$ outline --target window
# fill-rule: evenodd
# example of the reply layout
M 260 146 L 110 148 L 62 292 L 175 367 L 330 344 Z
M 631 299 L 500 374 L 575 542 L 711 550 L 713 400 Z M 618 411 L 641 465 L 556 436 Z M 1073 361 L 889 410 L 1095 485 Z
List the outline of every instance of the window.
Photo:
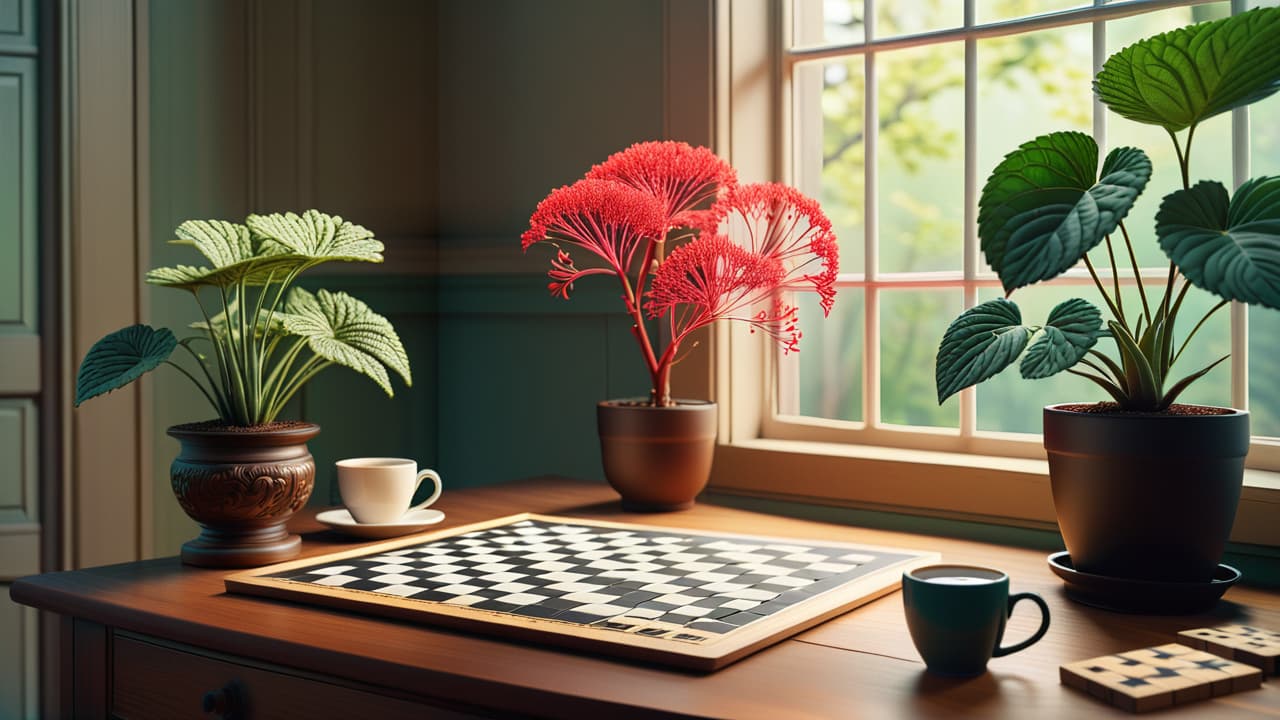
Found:
M 1149 153 L 1156 171 L 1128 223 L 1141 272 L 1120 271 L 1125 301 L 1138 304 L 1137 283 L 1163 285 L 1169 265 L 1154 240 L 1153 217 L 1160 198 L 1180 183 L 1172 147 L 1160 130 L 1126 121 L 1094 101 L 1089 80 L 1110 54 L 1145 36 L 1260 6 L 1275 6 L 1280 0 L 788 0 L 743 4 L 720 1 L 721 62 L 719 142 L 747 180 L 784 179 L 822 202 L 841 240 L 841 274 L 835 309 L 824 321 L 815 298 L 797 297 L 804 335 L 800 353 L 783 356 L 733 328 L 717 328 L 717 397 L 731 399 L 720 428 L 727 451 L 717 456 L 717 486 L 747 492 L 827 499 L 845 503 L 1047 525 L 1053 518 L 1039 433 L 1044 404 L 1100 399 L 1098 388 L 1065 372 L 1047 380 L 1025 381 L 1013 370 L 937 405 L 933 356 L 947 324 L 963 309 L 1002 294 L 998 280 L 983 259 L 976 234 L 976 203 L 986 177 L 1006 152 L 1042 133 L 1073 129 L 1093 134 L 1103 149 L 1134 144 Z M 1183 395 L 1183 401 L 1251 408 L 1255 438 L 1251 467 L 1280 469 L 1280 311 L 1229 306 L 1210 317 L 1179 364 L 1188 373 L 1231 349 L 1233 357 Z M 1280 124 L 1248 120 L 1278 114 L 1280 95 L 1204 123 L 1197 132 L 1191 165 L 1195 175 L 1237 182 L 1252 175 L 1280 173 Z M 1089 273 L 1082 266 L 1051 282 L 1021 289 L 1014 296 L 1029 320 L 1043 318 L 1054 304 L 1074 295 L 1099 303 Z M 1244 503 L 1275 503 L 1280 485 L 1270 473 L 1252 473 Z M 1217 299 L 1196 291 L 1196 306 L 1183 311 L 1191 326 Z M 1280 533 L 1269 531 L 1249 542 L 1280 543 Z M 756 397 L 742 388 L 764 388 Z
M 1124 1 L 1096 5 L 1076 0 L 796 0 L 789 18 L 791 41 L 783 53 L 783 76 L 789 75 L 791 181 L 822 201 L 841 238 L 842 273 L 836 310 L 826 321 L 812 299 L 800 298 L 803 352 L 775 360 L 777 402 L 764 431 L 771 437 L 804 438 L 815 428 L 842 432 L 853 442 L 1038 457 L 1041 408 L 1048 403 L 1096 399 L 1100 392 L 1086 380 L 1064 373 L 1045 380 L 1025 382 L 1013 369 L 938 406 L 934 389 L 934 353 L 947 324 L 963 309 L 1003 294 L 995 275 L 982 259 L 975 230 L 976 201 L 987 175 L 1005 153 L 1035 136 L 1056 130 L 1092 132 L 1103 148 L 1134 144 L 1150 154 L 1156 172 L 1128 222 L 1144 284 L 1158 294 L 1166 278 L 1168 263 L 1155 241 L 1152 219 L 1160 198 L 1180 185 L 1172 145 L 1158 129 L 1124 120 L 1093 100 L 1090 78 L 1111 53 L 1145 36 L 1231 13 L 1231 2 L 1187 3 Z M 1280 351 L 1280 312 L 1226 307 L 1209 318 L 1179 364 L 1188 374 L 1231 349 L 1236 363 L 1222 365 L 1183 394 L 1184 402 L 1251 406 L 1259 446 L 1280 449 L 1280 363 L 1256 361 Z M 1191 163 L 1197 176 L 1231 179 L 1280 172 L 1276 123 L 1248 123 L 1248 110 L 1216 117 L 1197 130 Z M 1057 280 L 1020 290 L 1014 295 L 1031 323 L 1059 302 L 1074 295 L 1099 303 L 1087 271 L 1082 265 Z M 1192 292 L 1183 333 L 1217 301 L 1206 292 Z M 1120 271 L 1124 299 L 1137 306 L 1137 273 Z M 1276 97 L 1256 106 L 1255 115 L 1267 118 L 1279 106 Z

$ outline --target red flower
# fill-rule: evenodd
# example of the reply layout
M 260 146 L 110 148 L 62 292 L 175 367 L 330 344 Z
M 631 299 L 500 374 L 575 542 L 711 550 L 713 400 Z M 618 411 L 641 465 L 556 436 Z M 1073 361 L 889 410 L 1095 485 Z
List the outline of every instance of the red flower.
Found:
M 775 183 L 760 183 L 734 187 L 712 207 L 700 226 L 703 235 L 727 235 L 749 250 L 779 260 L 786 274 L 778 289 L 812 289 L 819 294 L 824 313 L 829 314 L 834 298 L 834 286 L 838 270 L 838 245 L 829 220 L 822 211 L 818 203 L 791 187 Z
M 684 214 L 706 200 L 714 198 L 723 189 L 735 186 L 737 182 L 736 171 L 727 163 L 705 147 L 693 147 L 684 142 L 670 141 L 654 141 L 635 144 L 613 155 L 594 167 L 586 174 L 587 178 L 616 180 L 656 196 L 664 203 L 667 227 L 691 225 L 693 220 Z
M 539 203 L 530 221 L 530 227 L 521 237 L 524 250 L 542 240 L 577 245 L 599 256 L 609 268 L 577 269 L 566 252 L 560 248 L 549 275 L 554 281 L 549 287 L 553 293 L 566 297 L 571 283 L 578 278 L 592 274 L 616 274 L 622 276 L 631 265 L 637 248 L 647 245 L 650 239 L 661 237 L 666 229 L 662 203 L 649 194 L 623 184 L 607 180 L 587 179 L 555 190 Z
M 741 320 L 767 333 L 781 344 L 785 351 L 795 351 L 800 336 L 796 328 L 794 308 L 775 296 L 775 292 L 784 278 L 784 269 L 779 259 L 747 250 L 721 235 L 704 235 L 675 250 L 662 264 L 655 275 L 646 309 L 652 317 L 668 316 L 671 329 L 671 347 L 675 347 L 691 332 L 720 319 Z M 772 311 L 762 311 L 754 315 L 740 314 L 765 300 L 774 299 Z

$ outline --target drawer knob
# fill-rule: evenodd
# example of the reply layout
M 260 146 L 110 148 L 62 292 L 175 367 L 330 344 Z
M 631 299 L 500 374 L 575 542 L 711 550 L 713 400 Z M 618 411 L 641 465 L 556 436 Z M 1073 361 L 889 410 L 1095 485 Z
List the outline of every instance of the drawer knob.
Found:
M 219 689 L 209 691 L 204 694 L 201 703 L 203 712 L 212 717 L 221 720 L 236 720 L 243 717 L 245 709 L 244 694 L 239 683 L 233 680 Z

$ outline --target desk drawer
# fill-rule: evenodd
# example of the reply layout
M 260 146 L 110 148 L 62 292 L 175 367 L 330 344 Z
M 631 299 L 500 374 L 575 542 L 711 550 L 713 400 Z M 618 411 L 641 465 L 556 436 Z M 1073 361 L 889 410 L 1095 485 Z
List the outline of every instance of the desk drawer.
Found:
M 468 720 L 482 717 L 381 695 L 373 691 L 336 684 L 321 677 L 224 657 L 215 657 L 151 642 L 138 637 L 116 634 L 112 641 L 111 704 L 113 716 L 127 720 L 198 718 L 226 718 L 230 720 L 266 720 L 274 718 L 427 718 L 447 720 Z

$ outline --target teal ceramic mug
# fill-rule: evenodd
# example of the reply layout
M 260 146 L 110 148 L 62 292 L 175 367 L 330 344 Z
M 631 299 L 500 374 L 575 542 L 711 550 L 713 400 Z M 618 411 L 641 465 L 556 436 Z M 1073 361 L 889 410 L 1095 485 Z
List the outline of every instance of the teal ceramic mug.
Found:
M 971 676 L 983 673 L 990 658 L 1003 656 L 1025 649 L 1042 638 L 1049 627 L 1049 610 L 1044 600 L 1035 593 L 1009 594 L 1009 577 L 999 570 L 963 565 L 934 565 L 906 572 L 903 576 L 903 598 L 906 617 L 912 640 L 931 672 L 954 676 Z M 1028 599 L 1040 607 L 1042 619 L 1038 630 L 1028 639 L 1010 646 L 1001 646 L 1006 622 L 1017 602 Z

